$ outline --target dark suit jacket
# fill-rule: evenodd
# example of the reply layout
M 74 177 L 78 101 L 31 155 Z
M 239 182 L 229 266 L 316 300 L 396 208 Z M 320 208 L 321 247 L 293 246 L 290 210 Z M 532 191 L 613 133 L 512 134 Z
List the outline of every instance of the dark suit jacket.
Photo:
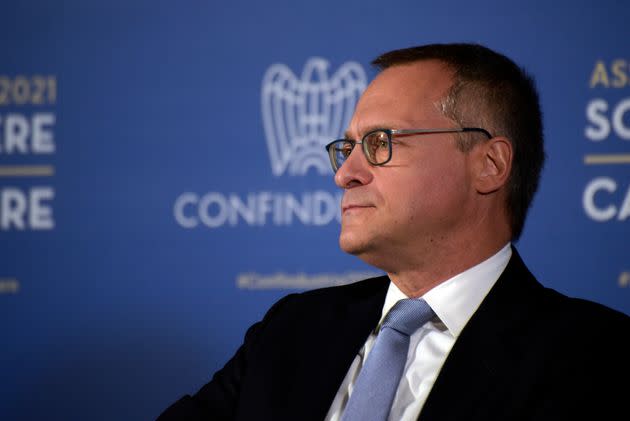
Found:
M 591 415 L 596 419 L 630 419 L 630 346 L 630 317 L 595 303 L 568 297 L 539 285 L 515 251 L 506 269 L 461 333 L 446 360 L 420 414 L 421 421 L 445 420 L 579 420 Z M 387 277 L 380 277 L 345 286 L 322 289 L 288 296 L 277 302 L 261 321 L 248 330 L 243 344 L 232 359 L 195 396 L 185 396 L 166 410 L 158 420 L 323 420 L 350 365 L 379 319 L 389 281 Z

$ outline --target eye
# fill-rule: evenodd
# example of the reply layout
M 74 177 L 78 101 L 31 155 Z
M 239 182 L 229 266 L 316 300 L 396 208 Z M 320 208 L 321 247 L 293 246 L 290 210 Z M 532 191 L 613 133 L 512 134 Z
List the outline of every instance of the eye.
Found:
M 389 137 L 386 132 L 381 130 L 377 130 L 366 135 L 363 141 L 365 143 L 364 147 L 370 159 L 374 162 L 379 162 L 383 160 L 383 156 L 387 156 L 389 149 Z
M 379 130 L 380 131 L 375 131 L 367 134 L 364 140 L 370 145 L 370 148 L 375 150 L 382 148 L 388 148 L 389 138 L 387 133 Z
M 346 141 L 340 144 L 336 149 L 340 155 L 341 154 L 344 158 L 347 158 L 351 153 L 353 149 L 354 145 L 351 141 Z
M 386 133 L 382 132 L 379 133 L 378 144 L 378 148 L 381 149 L 388 149 L 389 139 Z

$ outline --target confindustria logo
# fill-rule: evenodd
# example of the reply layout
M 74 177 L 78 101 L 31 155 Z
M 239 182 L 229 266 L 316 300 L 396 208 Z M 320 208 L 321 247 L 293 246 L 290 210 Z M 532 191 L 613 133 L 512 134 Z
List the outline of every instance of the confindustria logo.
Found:
M 332 171 L 324 147 L 329 141 L 341 137 L 350 120 L 357 101 L 367 84 L 367 78 L 362 66 L 355 62 L 346 62 L 329 76 L 329 61 L 316 57 L 308 59 L 299 79 L 286 65 L 277 63 L 270 66 L 263 77 L 261 96 L 263 121 L 272 170 L 274 176 L 289 175 L 306 175 L 311 168 L 321 175 L 330 175 Z M 174 218 L 180 226 L 187 229 L 205 227 L 213 229 L 228 226 L 290 226 L 297 224 L 308 226 L 323 226 L 340 221 L 340 204 L 342 192 L 322 190 L 291 192 L 279 192 L 266 188 L 245 193 L 212 191 L 204 192 L 185 191 L 176 198 L 173 208 Z M 260 288 L 287 282 L 285 278 L 247 277 L 238 284 L 248 288 Z
M 270 66 L 263 77 L 261 93 L 262 116 L 272 170 L 274 176 L 289 175 L 305 175 L 311 167 L 322 175 L 328 175 L 332 172 L 324 147 L 329 142 L 340 137 L 350 121 L 357 101 L 367 84 L 366 74 L 359 63 L 350 61 L 340 66 L 335 73 L 329 76 L 329 63 L 325 58 L 315 57 L 308 59 L 299 79 L 286 64 L 277 63 Z

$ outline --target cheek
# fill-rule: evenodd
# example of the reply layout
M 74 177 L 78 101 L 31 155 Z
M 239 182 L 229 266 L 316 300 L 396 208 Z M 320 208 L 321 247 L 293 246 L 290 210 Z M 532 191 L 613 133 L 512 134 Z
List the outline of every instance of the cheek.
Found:
M 435 193 L 429 185 L 417 177 L 400 177 L 395 184 L 390 185 L 384 195 L 383 207 L 385 211 L 384 214 L 395 224 L 408 224 L 419 218 L 418 214 L 420 210 L 434 200 Z
M 417 221 L 423 214 L 444 212 L 448 210 L 461 205 L 468 190 L 468 182 L 461 161 L 444 165 L 430 165 L 412 173 L 402 174 L 397 178 L 397 182 L 389 187 L 387 204 L 390 212 L 399 220 L 395 222 Z

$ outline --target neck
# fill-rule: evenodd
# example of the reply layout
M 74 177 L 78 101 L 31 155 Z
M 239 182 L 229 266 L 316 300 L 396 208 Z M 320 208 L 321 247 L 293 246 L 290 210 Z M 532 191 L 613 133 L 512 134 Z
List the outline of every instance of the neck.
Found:
M 401 291 L 411 298 L 415 298 L 423 295 L 434 287 L 447 280 L 488 259 L 504 247 L 511 240 L 509 235 L 488 235 L 482 236 L 465 236 L 466 240 L 451 242 L 442 242 L 438 247 L 435 242 L 431 242 L 421 250 L 417 249 L 409 255 L 398 255 L 397 259 L 391 260 L 397 263 L 389 267 L 382 267 L 387 273 L 389 277 Z

